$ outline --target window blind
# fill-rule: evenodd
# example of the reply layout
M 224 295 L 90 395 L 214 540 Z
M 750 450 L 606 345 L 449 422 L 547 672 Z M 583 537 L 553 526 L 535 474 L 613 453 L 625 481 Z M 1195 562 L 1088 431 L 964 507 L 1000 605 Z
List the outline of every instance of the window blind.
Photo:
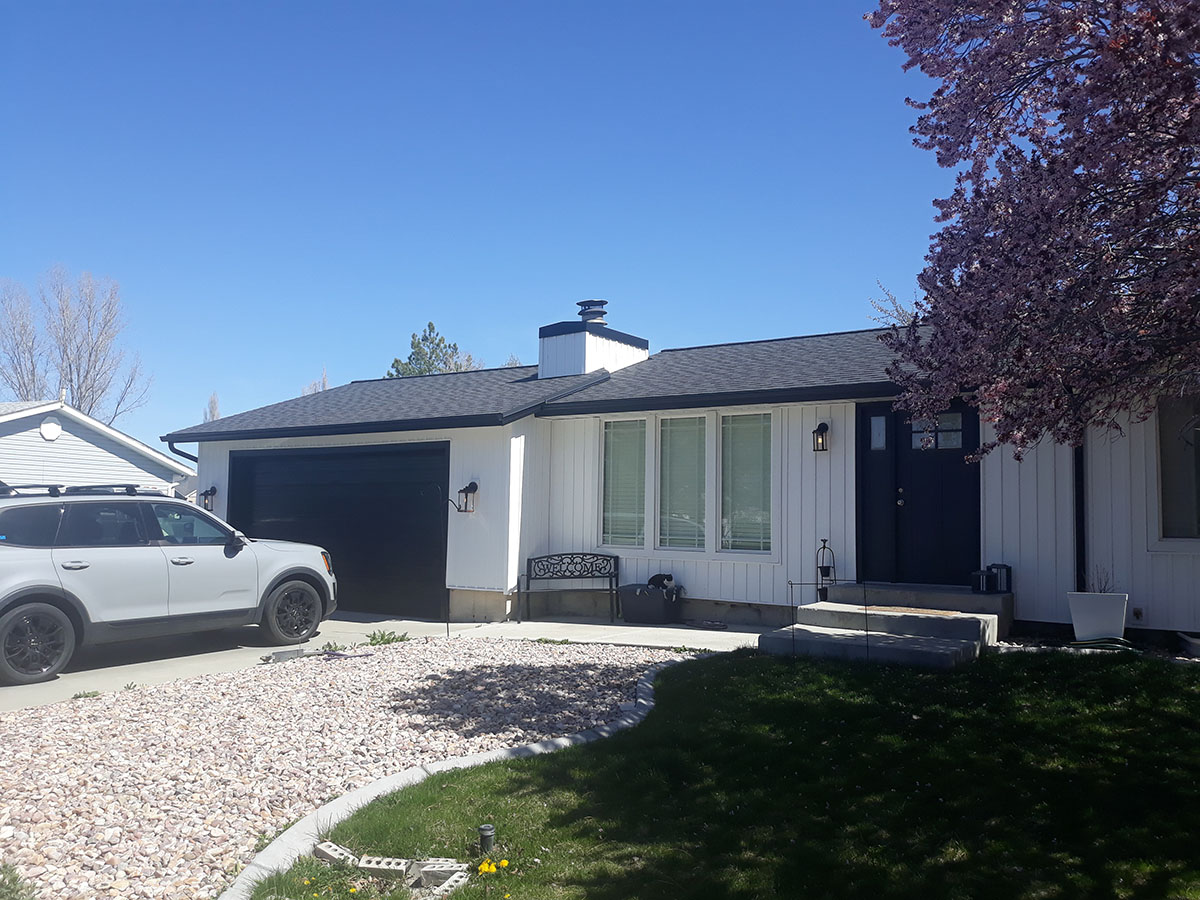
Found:
M 706 424 L 705 417 L 663 418 L 660 428 L 659 506 L 660 510 L 659 535 L 660 546 L 703 549 L 705 545 L 705 452 Z
M 722 549 L 733 550 L 768 551 L 771 547 L 771 414 L 747 414 L 721 417 L 721 507 Z
M 640 546 L 644 544 L 645 532 L 645 420 L 604 422 L 603 454 L 602 542 L 607 545 Z

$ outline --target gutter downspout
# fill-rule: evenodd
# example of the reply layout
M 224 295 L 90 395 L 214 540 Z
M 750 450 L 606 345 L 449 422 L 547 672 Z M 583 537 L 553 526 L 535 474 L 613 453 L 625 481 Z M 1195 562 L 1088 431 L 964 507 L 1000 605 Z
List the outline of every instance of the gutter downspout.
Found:
M 1074 448 L 1074 505 L 1075 527 L 1075 591 L 1082 592 L 1087 590 L 1086 512 L 1085 448 L 1081 445 Z
M 198 457 L 187 452 L 179 449 L 175 446 L 174 442 L 168 442 L 168 447 L 171 452 L 194 463 L 199 463 Z

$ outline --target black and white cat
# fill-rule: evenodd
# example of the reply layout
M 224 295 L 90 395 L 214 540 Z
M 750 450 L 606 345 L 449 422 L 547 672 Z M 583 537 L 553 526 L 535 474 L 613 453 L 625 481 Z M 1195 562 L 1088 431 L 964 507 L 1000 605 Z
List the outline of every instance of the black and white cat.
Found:
M 675 582 L 671 573 L 659 573 L 650 577 L 647 582 L 649 586 L 662 590 L 666 593 L 667 599 L 672 600 L 676 599 L 682 592 L 682 588 L 678 587 Z

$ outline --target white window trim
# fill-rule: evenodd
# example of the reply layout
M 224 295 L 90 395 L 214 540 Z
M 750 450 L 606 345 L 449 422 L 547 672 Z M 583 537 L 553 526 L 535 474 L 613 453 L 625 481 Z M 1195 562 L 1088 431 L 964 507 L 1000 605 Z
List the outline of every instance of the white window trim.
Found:
M 644 414 L 609 416 L 597 419 L 597 464 L 596 468 L 598 488 L 596 511 L 596 545 L 599 550 L 612 551 L 619 555 L 626 555 L 633 551 L 647 548 L 651 539 L 649 520 L 644 517 L 643 526 L 643 541 L 640 548 L 634 544 L 604 544 L 604 510 L 605 448 L 604 443 L 605 423 L 609 421 L 644 421 L 648 448 L 650 441 L 651 416 Z M 647 456 L 644 489 L 644 500 L 646 505 L 643 510 L 643 516 L 649 503 L 652 487 L 650 461 Z
M 777 549 L 781 525 L 780 498 L 783 492 L 780 461 L 783 450 L 779 427 L 783 418 L 780 410 L 737 411 L 721 410 L 717 416 L 717 428 L 721 428 L 721 418 L 729 416 L 764 414 L 770 415 L 771 464 L 770 481 L 771 521 L 770 541 L 772 549 L 760 551 L 723 549 L 720 545 L 721 541 L 720 524 L 724 519 L 720 475 L 724 463 L 721 457 L 723 444 L 719 437 L 716 442 L 717 464 L 713 474 L 715 483 L 713 489 L 716 493 L 717 509 L 715 534 L 712 543 L 723 559 L 732 554 L 745 554 L 753 558 L 764 559 L 772 557 Z
M 1162 473 L 1159 418 L 1157 408 L 1145 422 L 1144 426 L 1150 428 L 1154 490 L 1148 491 L 1146 524 L 1147 530 L 1147 553 L 1166 554 L 1200 555 L 1200 538 L 1170 538 L 1163 536 L 1161 501 L 1162 493 Z
M 624 557 L 639 559 L 782 564 L 783 482 L 785 417 L 783 407 L 755 405 L 754 406 L 605 414 L 595 418 L 599 477 L 597 481 L 596 548 L 598 552 L 611 552 Z M 720 548 L 720 416 L 765 413 L 771 415 L 771 551 L 724 550 Z M 664 418 L 706 418 L 705 501 L 705 548 L 663 547 L 658 544 L 659 514 L 659 424 Z M 641 419 L 646 421 L 646 498 L 644 540 L 641 546 L 603 544 L 603 445 L 604 421 Z

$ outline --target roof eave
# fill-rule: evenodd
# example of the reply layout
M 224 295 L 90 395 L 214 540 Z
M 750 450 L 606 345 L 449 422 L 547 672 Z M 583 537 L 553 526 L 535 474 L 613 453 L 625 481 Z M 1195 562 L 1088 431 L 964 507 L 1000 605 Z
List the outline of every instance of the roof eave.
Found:
M 355 422 L 327 425 L 248 429 L 199 433 L 177 432 L 161 436 L 160 440 L 170 443 L 199 443 L 296 437 L 331 436 L 364 433 L 376 433 L 497 426 L 504 424 L 504 416 L 499 413 L 465 416 L 366 422 Z
M 720 406 L 735 406 L 774 403 L 833 401 L 895 397 L 900 391 L 897 385 L 889 381 L 813 387 L 721 392 L 710 392 L 661 396 L 591 400 L 584 399 L 546 404 L 536 414 L 540 416 L 569 415 L 612 412 L 628 412 Z

